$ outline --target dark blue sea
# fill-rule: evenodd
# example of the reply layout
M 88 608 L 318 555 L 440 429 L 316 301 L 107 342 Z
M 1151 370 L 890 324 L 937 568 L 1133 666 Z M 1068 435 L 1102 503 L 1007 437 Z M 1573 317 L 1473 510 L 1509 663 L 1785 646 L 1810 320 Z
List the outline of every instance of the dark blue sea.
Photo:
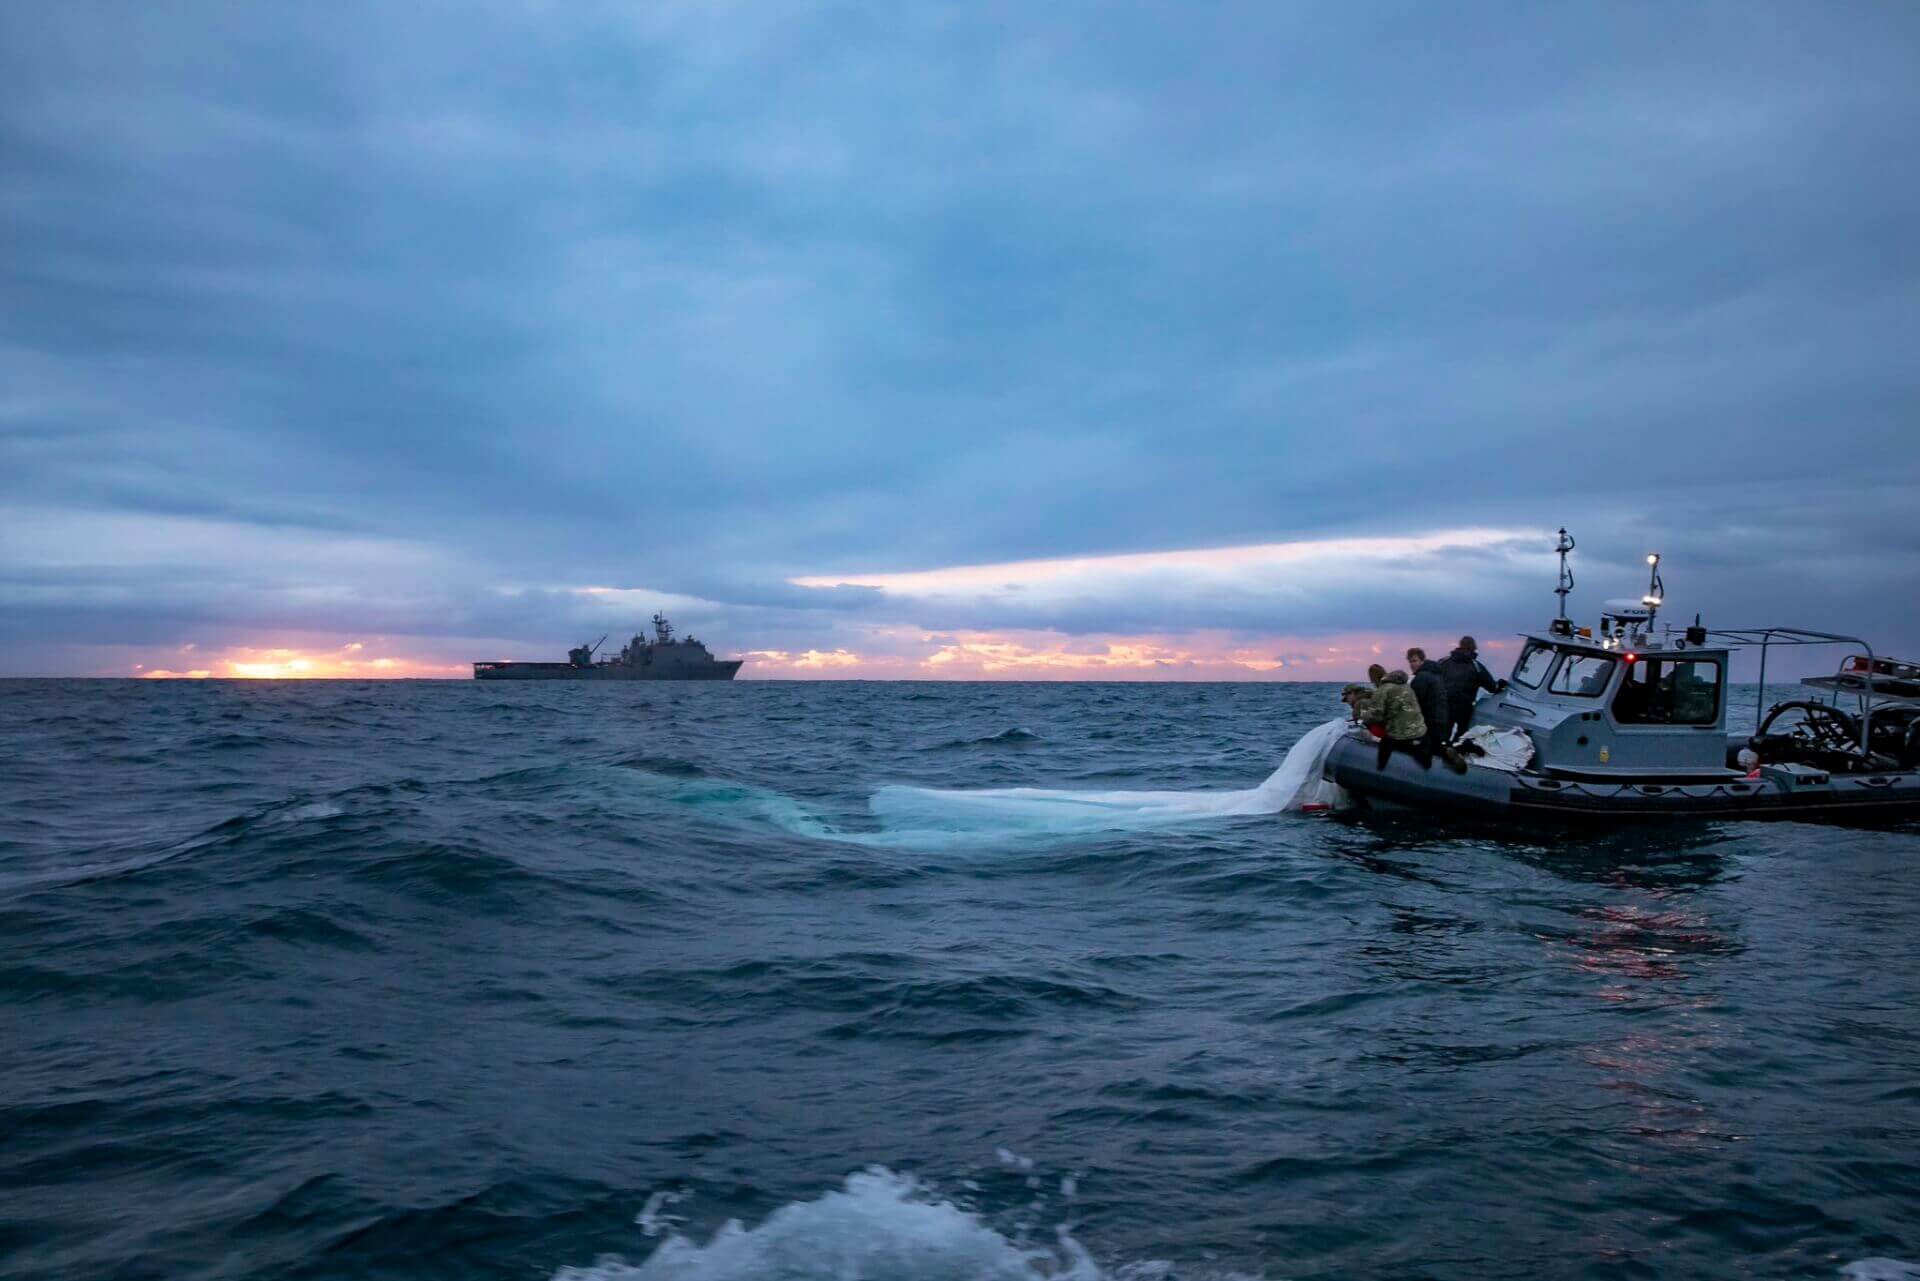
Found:
M 1185 1278 L 1895 1277 L 1920 1251 L 1920 831 L 1727 822 L 1600 835 L 1130 802 L 1114 792 L 1255 790 L 1301 736 L 1340 711 L 1331 686 L 1290 685 L 0 682 L 0 1279 L 284 1278 L 1001 1281 Z M 914 790 L 1026 787 L 1101 792 L 1088 817 Z

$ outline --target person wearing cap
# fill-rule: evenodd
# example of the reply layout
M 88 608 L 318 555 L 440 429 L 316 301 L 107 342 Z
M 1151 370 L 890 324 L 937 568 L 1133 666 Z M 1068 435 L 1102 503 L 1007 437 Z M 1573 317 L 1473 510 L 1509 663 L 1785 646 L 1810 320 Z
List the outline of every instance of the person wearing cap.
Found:
M 1477 643 L 1471 635 L 1461 637 L 1458 647 L 1437 664 L 1437 673 L 1446 689 L 1449 723 L 1446 737 L 1450 742 L 1471 727 L 1478 691 L 1500 692 L 1506 688 L 1505 680 L 1496 680 L 1477 657 Z
M 1369 667 L 1369 677 L 1373 684 L 1371 696 L 1366 705 L 1365 718 L 1380 740 L 1377 767 L 1384 769 L 1391 753 L 1396 749 L 1406 752 L 1427 768 L 1431 767 L 1432 753 L 1427 744 L 1427 726 L 1404 671 L 1387 672 L 1380 664 Z

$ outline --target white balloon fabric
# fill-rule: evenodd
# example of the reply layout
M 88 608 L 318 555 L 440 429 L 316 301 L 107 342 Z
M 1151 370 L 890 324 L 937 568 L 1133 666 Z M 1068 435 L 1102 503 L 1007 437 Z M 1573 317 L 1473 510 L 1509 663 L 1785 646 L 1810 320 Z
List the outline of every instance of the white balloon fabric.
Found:
M 870 808 L 888 830 L 980 835 L 1056 835 L 1179 825 L 1212 819 L 1339 807 L 1345 800 L 1344 791 L 1323 777 L 1324 762 L 1335 741 L 1349 728 L 1347 721 L 1334 719 L 1307 733 L 1291 748 L 1278 769 L 1256 788 L 1233 791 L 1102 791 L 1030 788 L 952 790 L 889 785 L 872 796 Z

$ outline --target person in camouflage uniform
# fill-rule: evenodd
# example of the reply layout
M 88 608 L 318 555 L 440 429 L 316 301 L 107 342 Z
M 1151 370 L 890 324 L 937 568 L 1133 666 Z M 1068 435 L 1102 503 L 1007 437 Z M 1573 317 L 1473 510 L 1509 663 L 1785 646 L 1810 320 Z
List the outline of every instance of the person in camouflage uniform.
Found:
M 1430 768 L 1434 756 L 1428 740 L 1427 724 L 1404 671 L 1387 671 L 1377 664 L 1369 668 L 1369 677 L 1374 686 L 1359 715 L 1367 724 L 1380 726 L 1380 742 L 1377 766 L 1383 770 L 1392 751 L 1403 750 L 1420 762 L 1423 768 Z
M 1341 701 L 1350 708 L 1352 724 L 1365 724 L 1370 710 L 1373 690 L 1370 685 L 1359 683 L 1349 683 L 1343 687 L 1340 696 Z

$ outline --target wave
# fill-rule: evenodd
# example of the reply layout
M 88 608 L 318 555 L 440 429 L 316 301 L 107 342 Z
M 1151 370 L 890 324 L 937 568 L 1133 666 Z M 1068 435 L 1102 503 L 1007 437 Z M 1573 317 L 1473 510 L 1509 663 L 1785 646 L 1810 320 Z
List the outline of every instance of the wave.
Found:
M 969 739 L 953 739 L 941 745 L 943 750 L 1019 746 L 1043 741 L 1039 734 L 1021 727 L 1013 727 L 995 734 Z
M 853 1281 L 1096 1281 L 1109 1276 L 1062 1226 L 1051 1246 L 1023 1245 L 997 1231 L 977 1215 L 931 1193 L 913 1177 L 876 1166 L 848 1177 L 842 1187 L 813 1200 L 784 1205 L 753 1229 L 729 1219 L 704 1245 L 674 1232 L 641 1264 L 607 1256 L 586 1267 L 561 1267 L 552 1281 L 812 1281 L 823 1276 Z M 648 1236 L 663 1229 L 662 1196 L 650 1198 L 638 1221 Z
M 1049 1245 L 1027 1242 L 1024 1225 L 1009 1238 L 975 1212 L 943 1198 L 913 1176 L 876 1165 L 849 1176 L 841 1187 L 812 1200 L 788 1202 L 751 1229 L 730 1218 L 704 1244 L 673 1229 L 681 1217 L 666 1211 L 690 1194 L 657 1190 L 634 1219 L 644 1237 L 665 1239 L 640 1263 L 608 1254 L 585 1266 L 560 1266 L 550 1281 L 816 1281 L 823 1277 L 846 1281 L 1164 1281 L 1177 1274 L 1170 1260 L 1149 1259 L 1103 1266 L 1064 1223 L 1054 1228 Z M 1853 1261 L 1836 1270 L 1843 1281 L 1920 1281 L 1920 1265 L 1877 1256 Z M 1039 1188 L 1030 1160 L 1001 1149 L 997 1158 L 1013 1174 L 1027 1173 L 1026 1187 Z M 1201 1274 L 1222 1281 L 1247 1281 L 1245 1274 L 1207 1269 Z M 1069 1202 L 1078 1191 L 1071 1175 L 1059 1184 Z

